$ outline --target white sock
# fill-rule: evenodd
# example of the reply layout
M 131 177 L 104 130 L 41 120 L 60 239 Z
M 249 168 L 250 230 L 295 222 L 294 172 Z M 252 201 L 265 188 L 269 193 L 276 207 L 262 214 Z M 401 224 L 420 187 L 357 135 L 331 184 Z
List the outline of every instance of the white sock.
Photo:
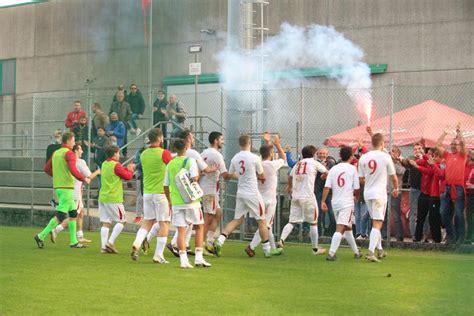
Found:
M 286 239 L 289 235 L 293 229 L 294 227 L 294 225 L 290 223 L 287 223 L 284 227 L 281 234 L 281 240 L 285 241 Z
M 78 230 L 76 233 L 77 237 L 79 238 L 83 238 L 84 235 L 82 230 Z
M 167 237 L 157 237 L 157 241 L 156 248 L 154 256 L 157 257 L 163 257 L 164 248 L 166 244 L 167 241 Z
M 271 249 L 275 249 L 276 248 L 275 239 L 273 232 L 273 230 L 271 226 L 268 231 L 268 235 Z
M 223 245 L 225 241 L 227 238 L 227 237 L 222 234 L 217 238 L 217 242 L 221 245 Z
M 339 246 L 342 238 L 342 234 L 339 232 L 335 232 L 332 237 L 329 253 L 332 257 L 336 253 Z
M 64 230 L 64 227 L 61 225 L 57 225 L 54 229 L 57 234 Z
M 380 250 L 383 250 L 382 245 L 382 237 L 380 234 L 380 237 L 378 241 L 377 246 L 376 248 Z
M 313 249 L 317 249 L 318 247 L 318 240 L 319 236 L 318 233 L 318 229 L 317 225 L 314 225 L 310 226 L 310 235 L 312 247 Z
M 184 265 L 189 263 L 189 262 L 186 251 L 179 251 L 180 261 L 181 265 Z
M 189 247 L 189 243 L 193 232 L 193 225 L 189 225 L 186 232 L 185 239 L 186 246 L 187 248 Z
M 147 235 L 147 241 L 150 242 L 152 238 L 156 236 L 159 228 L 160 227 L 159 222 L 155 222 L 157 223 L 154 223 L 149 232 Z
M 141 228 L 137 231 L 136 236 L 136 237 L 133 243 L 133 247 L 134 247 L 137 249 L 139 249 L 142 244 L 143 241 L 146 237 L 148 233 L 147 229 Z
M 104 249 L 106 248 L 106 244 L 108 239 L 109 229 L 108 227 L 103 227 L 105 226 L 101 227 L 101 232 L 100 230 L 101 238 L 101 248 Z
M 209 231 L 208 230 L 206 239 L 208 244 L 212 244 L 214 240 L 214 238 L 215 232 L 213 231 Z
M 266 254 L 268 254 L 270 251 L 271 250 L 269 241 L 264 242 L 266 243 L 262 243 L 263 252 Z
M 356 242 L 352 233 L 352 231 L 345 231 L 343 236 L 344 236 L 345 239 L 350 246 L 354 254 L 358 254 L 359 252 L 359 250 L 357 246 Z
M 255 250 L 259 243 L 260 243 L 261 239 L 259 230 L 257 230 L 254 235 L 252 241 L 250 243 L 250 248 L 253 250 Z
M 111 235 L 109 239 L 109 243 L 113 245 L 114 244 L 116 239 L 122 231 L 124 227 L 125 226 L 121 223 L 116 223 L 112 231 Z
M 370 252 L 374 252 L 377 244 L 381 235 L 380 231 L 374 228 L 372 228 L 370 233 L 369 250 Z
M 204 261 L 203 254 L 203 248 L 201 247 L 196 247 L 195 250 L 195 262 Z
M 176 247 L 177 246 L 178 232 L 178 228 L 175 232 L 171 241 L 171 244 Z

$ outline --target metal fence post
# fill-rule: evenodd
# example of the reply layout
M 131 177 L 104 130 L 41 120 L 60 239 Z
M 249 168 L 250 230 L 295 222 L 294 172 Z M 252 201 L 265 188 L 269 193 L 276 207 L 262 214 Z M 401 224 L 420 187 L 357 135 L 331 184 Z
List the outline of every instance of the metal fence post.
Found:
M 33 95 L 32 104 L 32 122 L 31 143 L 31 153 L 30 151 L 31 157 L 31 183 L 30 192 L 31 196 L 30 211 L 30 226 L 33 226 L 34 196 L 34 181 L 35 165 L 34 161 L 35 143 L 35 125 L 36 103 L 36 97 L 37 96 Z
M 304 87 L 302 82 L 300 85 L 300 114 L 299 137 L 300 139 L 299 143 L 303 146 L 304 132 Z M 298 147 L 298 151 L 299 153 L 299 149 Z
M 389 150 L 393 149 L 392 148 L 393 142 L 393 122 L 394 100 L 394 80 L 392 79 L 390 86 L 391 99 L 390 106 L 390 116 L 389 137 Z M 387 248 L 390 248 L 391 220 L 391 213 L 392 196 L 389 192 L 388 199 L 387 221 Z M 394 189 L 396 188 L 392 188 L 392 190 Z

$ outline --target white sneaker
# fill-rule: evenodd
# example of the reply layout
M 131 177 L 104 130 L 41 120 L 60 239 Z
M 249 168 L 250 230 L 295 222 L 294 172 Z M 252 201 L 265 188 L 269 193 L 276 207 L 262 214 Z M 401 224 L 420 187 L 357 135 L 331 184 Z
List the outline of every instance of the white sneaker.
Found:
M 153 261 L 154 263 L 163 264 L 167 264 L 170 262 L 168 261 L 163 257 L 159 256 L 155 256 L 153 257 Z
M 205 260 L 203 259 L 201 260 L 195 260 L 194 264 L 195 264 L 196 267 L 211 267 L 212 265 Z
M 373 252 L 369 251 L 367 255 L 366 254 L 366 259 L 371 262 L 380 262 L 380 261 L 375 255 Z
M 141 132 L 141 129 L 137 128 L 136 131 L 135 130 L 137 136 L 141 134 L 142 130 Z
M 188 262 L 184 262 L 186 263 L 181 263 L 180 268 L 185 269 L 190 269 L 195 268 Z
M 326 253 L 326 249 L 322 248 L 314 248 L 312 249 L 313 255 L 320 255 Z

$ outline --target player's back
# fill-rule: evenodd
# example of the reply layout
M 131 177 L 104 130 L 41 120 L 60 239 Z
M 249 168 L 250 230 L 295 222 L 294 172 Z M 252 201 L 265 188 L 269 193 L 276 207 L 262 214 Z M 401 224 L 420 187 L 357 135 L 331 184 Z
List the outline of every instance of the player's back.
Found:
M 227 171 L 224 160 L 222 155 L 219 151 L 214 148 L 206 148 L 201 154 L 203 161 L 212 166 L 217 166 L 217 170 L 215 172 L 207 173 L 203 173 L 199 179 L 199 183 L 205 195 L 210 194 L 215 194 L 219 192 L 219 180 L 220 174 Z
M 278 170 L 285 165 L 285 160 L 281 159 L 274 160 L 266 160 L 262 162 L 263 167 L 265 176 L 265 180 L 258 182 L 258 188 L 261 195 L 265 202 L 277 199 L 276 198 L 276 194 L 278 183 Z
M 241 151 L 234 156 L 231 161 L 231 164 L 229 169 L 230 173 L 236 173 L 239 175 L 238 182 L 238 188 L 237 193 L 247 195 L 254 195 L 258 194 L 258 187 L 257 174 L 263 173 L 263 169 L 262 162 L 260 157 L 254 154 L 249 151 Z
M 374 150 L 365 154 L 360 158 L 358 168 L 359 176 L 365 178 L 364 197 L 366 200 L 373 199 L 378 199 L 387 200 L 387 184 L 388 176 L 395 174 L 395 168 L 391 156 L 384 152 L 379 150 Z
M 328 170 L 320 163 L 313 158 L 306 158 L 301 160 L 296 164 L 291 172 L 292 179 L 293 183 L 293 190 L 292 197 L 296 199 L 310 198 L 314 197 L 314 185 L 317 174 L 318 171 L 322 173 Z
M 334 208 L 341 208 L 354 206 L 354 190 L 359 189 L 359 176 L 356 167 L 348 163 L 343 162 L 336 165 L 329 170 L 328 176 L 326 180 L 325 187 L 331 188 L 332 192 L 332 196 L 331 203 Z

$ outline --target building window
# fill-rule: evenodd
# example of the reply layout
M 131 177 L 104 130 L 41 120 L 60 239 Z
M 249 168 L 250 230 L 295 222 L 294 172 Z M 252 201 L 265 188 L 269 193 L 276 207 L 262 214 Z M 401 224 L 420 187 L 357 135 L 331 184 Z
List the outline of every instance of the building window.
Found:
M 16 59 L 11 59 L 9 60 L 0 60 L 0 95 L 14 95 L 16 91 Z

